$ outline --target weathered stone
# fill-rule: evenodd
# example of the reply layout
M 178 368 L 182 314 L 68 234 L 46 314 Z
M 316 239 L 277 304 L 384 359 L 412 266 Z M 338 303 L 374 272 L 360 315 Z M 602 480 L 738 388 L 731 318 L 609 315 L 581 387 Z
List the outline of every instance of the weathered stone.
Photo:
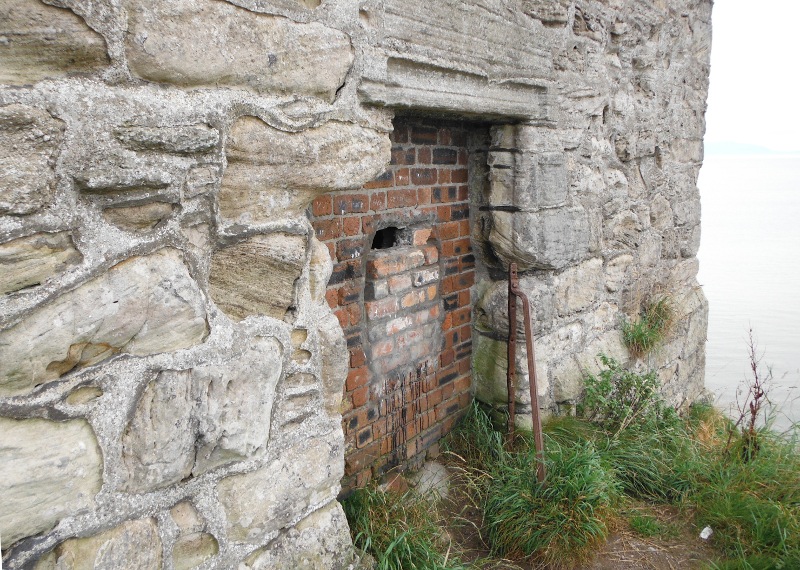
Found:
M 53 197 L 55 178 L 54 166 L 56 157 L 64 137 L 65 124 L 42 110 L 22 105 L 14 104 L 0 107 L 0 187 L 3 191 L 0 195 L 0 214 L 15 214 L 19 215 L 33 213 L 49 203 Z M 5 70 L 2 60 L 0 55 L 0 70 Z M 1 55 L 5 47 L 0 46 Z M 0 17 L 0 23 L 7 21 Z M 0 6 L 0 16 L 4 8 Z
M 524 152 L 517 156 L 517 172 L 515 176 L 515 192 L 513 204 L 525 210 L 554 207 L 563 205 L 566 201 L 569 184 L 564 155 L 558 152 L 544 153 L 534 153 Z
M 3 507 L 0 511 L 0 531 L 5 549 L 22 538 L 48 530 L 60 519 L 93 506 L 95 494 L 101 489 L 103 461 L 93 430 L 85 420 L 58 422 L 39 419 L 15 420 L 0 418 L 0 455 L 4 458 L 0 463 L 0 492 L 3 498 Z
M 310 242 L 309 279 L 309 286 L 312 302 L 320 304 L 325 302 L 325 296 L 327 285 L 333 270 L 333 265 L 328 248 L 313 235 Z
M 123 126 L 116 128 L 114 134 L 123 146 L 139 151 L 159 151 L 177 154 L 188 154 L 209 152 L 215 148 L 219 141 L 219 134 L 217 130 L 202 124 L 198 125 L 165 127 Z
M 474 353 L 473 378 L 476 388 L 475 397 L 481 401 L 502 406 L 507 405 L 508 400 L 507 379 L 508 357 L 508 347 L 507 342 L 495 340 L 479 334 L 475 339 Z M 524 342 L 519 342 L 516 352 L 516 367 L 515 402 L 529 406 L 531 402 L 527 364 L 527 349 Z M 546 407 L 548 403 L 544 398 L 549 392 L 548 366 L 540 351 L 541 346 L 537 343 L 534 347 L 536 358 L 535 364 L 536 368 L 537 391 L 540 407 Z
M 629 254 L 623 254 L 612 259 L 606 264 L 605 273 L 605 287 L 610 292 L 615 292 L 621 289 L 625 285 L 628 269 L 635 258 Z
M 123 460 L 127 474 L 124 489 L 133 492 L 144 492 L 179 482 L 191 474 L 197 476 L 215 467 L 251 457 L 264 450 L 269 437 L 270 423 L 276 386 L 282 372 L 282 348 L 275 339 L 258 337 L 250 342 L 246 350 L 222 364 L 201 366 L 185 371 L 163 371 L 148 385 L 139 401 L 135 413 L 122 438 Z
M 249 557 L 241 570 L 338 570 L 342 568 L 349 568 L 354 559 L 354 553 L 350 540 L 346 518 L 340 505 L 335 501 L 306 517 L 269 548 L 259 550 Z
M 84 386 L 76 389 L 71 392 L 70 393 L 65 400 L 68 405 L 78 406 L 94 400 L 103 395 L 103 391 L 99 388 L 95 386 Z
M 252 315 L 264 315 L 281 319 L 294 304 L 296 295 L 295 287 L 305 261 L 306 249 L 306 237 L 281 233 L 256 236 L 238 244 L 223 249 L 213 254 L 211 261 L 210 292 L 215 303 L 231 318 L 240 320 Z
M 71 235 L 66 231 L 56 233 L 40 233 L 10 241 L 0 245 L 0 295 L 40 284 L 80 262 L 82 257 L 72 243 Z
M 243 224 L 261 223 L 283 216 L 298 216 L 317 195 L 326 191 L 354 188 L 370 180 L 382 172 L 389 160 L 390 146 L 388 137 L 377 132 L 354 124 L 333 121 L 295 133 L 279 131 L 255 117 L 242 117 L 232 126 L 226 147 L 228 166 L 223 177 L 219 198 L 220 215 L 228 221 Z
M 593 258 L 566 270 L 558 275 L 556 283 L 556 296 L 558 304 L 558 314 L 563 315 L 579 312 L 594 303 L 601 290 L 603 261 L 599 258 Z
M 265 466 L 253 472 L 224 478 L 218 486 L 218 496 L 226 515 L 228 537 L 233 540 L 256 544 L 261 543 L 277 530 L 287 527 L 313 506 L 335 498 L 339 489 L 339 482 L 344 474 L 343 448 L 342 433 L 334 431 L 323 437 L 316 438 L 282 451 Z
M 28 393 L 38 385 L 57 378 L 76 368 L 91 366 L 119 352 L 142 356 L 186 348 L 202 341 L 208 331 L 202 294 L 190 276 L 178 251 L 163 249 L 147 256 L 131 258 L 113 267 L 106 273 L 59 297 L 49 304 L 42 307 L 13 327 L 0 332 L 0 395 L 15 395 Z
M 173 566 L 174 570 L 189 570 L 196 567 L 209 558 L 215 555 L 219 552 L 219 545 L 216 539 L 210 534 L 202 532 L 198 532 L 180 536 L 173 546 L 172 556 Z
M 127 230 L 134 231 L 140 231 L 152 229 L 160 222 L 170 216 L 175 209 L 175 205 L 170 203 L 162 202 L 151 202 L 153 203 L 135 206 L 126 206 L 107 208 L 103 210 L 103 216 L 110 223 Z
M 568 0 L 524 0 L 522 8 L 525 13 L 539 20 L 545 25 L 551 27 L 564 27 L 568 21 L 570 14 L 571 2 Z
M 82 19 L 68 10 L 46 5 L 36 0 L 4 0 L 0 7 L 0 83 L 18 85 L 34 83 L 46 78 L 54 78 L 77 72 L 94 72 L 106 66 L 110 63 L 103 37 L 88 27 Z
M 156 524 L 152 519 L 141 519 L 126 522 L 115 528 L 87 538 L 69 539 L 55 548 L 56 562 L 53 570 L 117 570 L 121 568 L 133 570 L 153 570 L 162 567 L 162 547 Z
M 332 101 L 353 61 L 353 51 L 348 37 L 343 33 L 317 23 L 299 24 L 285 18 L 253 13 L 224 2 L 207 3 L 200 0 L 138 0 L 125 3 L 129 18 L 126 51 L 131 70 L 143 79 L 187 87 L 244 87 L 260 93 L 313 95 Z
M 650 206 L 650 217 L 651 225 L 657 229 L 662 230 L 673 226 L 673 213 L 672 208 L 668 200 L 661 194 L 657 194 L 653 199 Z
M 589 226 L 585 210 L 581 207 L 565 207 L 537 212 L 493 212 L 493 225 L 489 239 L 496 253 L 507 263 L 516 262 L 521 270 L 534 268 L 559 269 L 581 259 L 588 253 L 589 241 Z

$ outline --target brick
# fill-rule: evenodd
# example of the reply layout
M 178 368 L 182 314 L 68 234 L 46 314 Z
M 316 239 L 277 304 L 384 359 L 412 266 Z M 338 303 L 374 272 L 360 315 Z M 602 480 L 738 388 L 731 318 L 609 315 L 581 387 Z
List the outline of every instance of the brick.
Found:
M 394 184 L 393 170 L 387 170 L 375 179 L 363 185 L 363 189 L 373 189 L 390 187 Z
M 405 272 L 404 274 L 394 275 L 388 278 L 389 291 L 394 294 L 406 291 L 412 287 L 412 276 Z
M 438 235 L 439 239 L 444 240 L 449 240 L 458 238 L 460 234 L 460 222 L 449 222 L 443 223 L 438 226 Z
M 466 149 L 461 149 L 460 151 L 459 149 L 458 164 L 461 165 L 467 165 L 468 163 L 468 153 Z
M 372 278 L 377 278 L 386 277 L 421 266 L 426 262 L 425 254 L 420 250 L 413 250 L 413 251 L 396 254 L 378 256 L 368 262 L 367 267 L 367 273 Z
M 367 426 L 358 433 L 356 437 L 356 444 L 359 449 L 364 447 L 373 441 L 373 435 L 371 426 Z
M 406 186 L 410 184 L 410 170 L 407 168 L 402 168 L 395 171 L 395 177 L 394 175 L 395 187 Z
M 450 181 L 454 183 L 464 183 L 468 182 L 468 169 L 455 169 L 450 172 Z
M 457 369 L 453 368 L 448 368 L 443 370 L 442 370 L 437 373 L 437 383 L 440 387 L 444 385 L 454 381 L 458 377 L 458 373 Z
M 462 237 L 468 237 L 471 235 L 470 228 L 470 223 L 468 219 L 467 220 L 463 220 L 459 222 L 459 235 Z M 473 260 L 474 262 L 474 257 Z
M 424 290 L 415 290 L 408 293 L 401 298 L 400 304 L 402 308 L 407 308 L 423 303 L 427 300 L 426 298 L 426 294 Z
M 366 355 L 363 349 L 364 348 L 360 346 L 355 348 L 350 349 L 350 367 L 351 369 L 360 367 L 366 363 Z
M 454 388 L 456 392 L 461 392 L 469 389 L 471 385 L 471 380 L 470 376 L 463 376 L 458 378 L 454 384 Z
M 350 322 L 351 326 L 357 325 L 361 322 L 362 316 L 362 311 L 360 303 L 353 303 L 346 306 L 346 309 L 350 316 Z
M 370 210 L 374 212 L 380 211 L 386 209 L 386 192 L 381 191 L 373 193 L 370 197 Z
M 391 138 L 392 142 L 399 143 L 405 143 L 409 142 L 409 128 L 403 124 L 398 123 L 394 125 L 394 129 L 391 134 Z
M 366 281 L 364 292 L 365 300 L 369 301 L 383 299 L 389 295 L 388 281 L 384 280 L 380 280 L 378 281 Z
M 357 258 L 362 256 L 364 252 L 364 239 L 352 238 L 350 239 L 345 239 L 338 241 L 336 245 L 337 255 L 337 259 L 340 261 L 345 261 Z
M 345 474 L 351 475 L 364 469 L 377 460 L 380 455 L 381 447 L 379 442 L 373 442 L 373 443 L 346 456 L 345 461 Z
M 370 482 L 372 478 L 372 474 L 371 470 L 367 469 L 366 470 L 359 472 L 356 479 L 356 487 L 363 488 L 367 486 Z
M 393 319 L 386 324 L 386 334 L 389 336 L 394 335 L 413 326 L 414 320 L 411 316 L 405 315 L 400 317 Z
M 414 188 L 409 188 L 407 189 L 399 189 L 389 190 L 387 193 L 387 209 L 413 207 L 417 205 L 417 190 Z
M 431 268 L 429 269 L 424 269 L 413 273 L 413 283 L 414 287 L 422 287 L 431 283 L 438 281 L 439 277 L 439 272 L 438 268 Z M 408 279 L 412 279 L 410 275 Z
M 430 204 L 431 202 L 431 188 L 417 188 L 417 205 Z
M 386 340 L 371 344 L 370 351 L 373 358 L 380 358 L 380 357 L 392 354 L 394 348 L 394 344 L 392 340 Z
M 440 352 L 440 366 L 444 367 L 448 366 L 454 362 L 455 358 L 455 351 L 452 349 L 448 349 Z
M 365 303 L 365 307 L 367 314 L 367 318 L 371 320 L 376 320 L 396 313 L 399 309 L 398 300 L 394 297 L 388 297 L 384 299 L 373 301 L 368 301 Z
M 395 165 L 412 165 L 416 163 L 416 150 L 413 148 L 404 148 L 401 146 L 394 146 L 391 150 L 391 160 L 390 164 Z
M 466 358 L 458 363 L 458 372 L 461 374 L 468 374 L 471 370 L 471 363 L 469 358 Z
M 314 221 L 313 226 L 315 230 L 316 237 L 322 241 L 340 238 L 342 234 L 342 218 L 334 218 L 327 220 L 318 220 Z
M 436 144 L 438 140 L 438 129 L 435 127 L 427 127 L 416 125 L 409 128 L 410 141 L 415 144 Z
M 436 184 L 438 179 L 437 170 L 433 168 L 413 168 L 411 171 L 411 183 L 415 185 L 431 185 Z
M 469 197 L 469 186 L 465 185 L 458 186 L 457 200 L 464 202 L 468 201 Z
M 456 149 L 448 148 L 433 148 L 433 164 L 452 165 L 457 164 L 458 160 L 458 152 Z
M 427 147 L 422 147 L 418 149 L 417 156 L 417 162 L 420 164 L 431 164 L 432 158 L 431 148 L 426 146 Z
M 432 233 L 432 228 L 414 229 L 413 236 L 413 245 L 419 246 L 420 245 L 425 245 L 428 241 Z
M 459 204 L 451 207 L 450 219 L 455 220 L 462 220 L 469 219 L 469 204 Z
M 318 217 L 331 215 L 333 210 L 332 207 L 332 197 L 329 195 L 323 195 L 316 198 L 312 203 L 312 214 Z
M 341 308 L 334 311 L 334 315 L 336 316 L 338 320 L 340 325 L 343 329 L 348 327 L 350 324 L 350 315 L 345 309 Z
M 441 247 L 441 252 L 444 257 L 456 257 L 471 251 L 471 243 L 469 238 L 459 238 L 461 239 L 444 241 Z M 456 224 L 456 230 L 458 230 L 458 224 Z
M 469 290 L 465 290 L 467 291 L 462 291 L 458 293 L 458 307 L 464 307 L 470 305 L 471 301 L 471 294 Z
M 345 236 L 354 236 L 360 234 L 361 222 L 361 218 L 356 216 L 351 217 L 347 217 L 343 219 L 343 232 Z
M 430 265 L 438 262 L 439 256 L 438 248 L 434 245 L 428 245 L 422 249 L 424 257 L 425 264 Z
M 464 256 L 460 259 L 459 265 L 462 270 L 471 269 L 475 268 L 475 256 L 471 253 Z
M 346 305 L 360 301 L 360 296 L 361 290 L 357 284 L 349 283 L 344 285 L 337 290 L 338 301 L 339 305 Z
M 352 400 L 354 408 L 358 408 L 364 405 L 368 401 L 369 395 L 369 386 L 363 386 L 353 391 L 352 396 Z
M 335 289 L 328 289 L 326 293 L 325 297 L 328 304 L 331 309 L 335 309 L 338 305 L 338 291 Z
M 430 301 L 434 300 L 437 297 L 438 293 L 438 285 L 432 284 L 427 287 L 426 292 L 427 299 Z
M 451 139 L 450 144 L 453 146 L 462 147 L 466 147 L 468 142 L 468 131 L 465 129 L 453 129 L 451 132 Z
M 452 133 L 451 129 L 447 128 L 440 128 L 438 132 L 438 144 L 445 146 L 450 146 L 452 139 Z
M 339 262 L 335 265 L 329 281 L 329 285 L 338 285 L 350 280 L 356 279 L 361 277 L 363 273 L 361 259 L 357 258 L 352 260 Z
M 451 182 L 451 171 L 448 169 L 442 169 L 444 168 L 438 170 L 437 182 L 440 184 L 445 184 Z
M 448 206 L 439 206 L 436 211 L 437 215 L 438 222 L 446 222 L 451 220 L 452 218 L 451 206 L 447 205 Z
M 354 213 L 363 213 L 367 211 L 369 202 L 369 197 L 365 194 L 345 194 L 343 195 L 335 196 L 333 200 L 333 210 L 335 215 L 340 215 Z

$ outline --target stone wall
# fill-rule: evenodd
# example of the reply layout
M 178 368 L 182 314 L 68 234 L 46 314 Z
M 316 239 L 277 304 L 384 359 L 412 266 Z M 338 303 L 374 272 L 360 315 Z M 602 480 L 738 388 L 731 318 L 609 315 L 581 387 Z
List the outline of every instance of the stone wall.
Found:
M 446 0 L 2 0 L 0 8 L 0 490 L 5 501 L 0 520 L 4 568 L 344 568 L 356 563 L 337 496 L 345 469 L 342 397 L 351 357 L 341 323 L 326 300 L 333 265 L 329 249 L 316 237 L 306 211 L 318 196 L 357 189 L 381 176 L 390 160 L 392 120 L 396 110 L 492 125 L 490 145 L 470 167 L 471 246 L 475 256 L 473 374 L 479 397 L 500 404 L 505 384 L 504 270 L 511 260 L 521 265 L 523 286 L 534 302 L 543 407 L 551 410 L 576 402 L 579 377 L 599 351 L 623 357 L 618 319 L 659 288 L 671 293 L 682 315 L 671 341 L 642 365 L 658 368 L 667 396 L 679 405 L 701 392 L 707 305 L 696 281 L 700 215 L 696 179 L 701 162 L 710 33 L 711 0 Z

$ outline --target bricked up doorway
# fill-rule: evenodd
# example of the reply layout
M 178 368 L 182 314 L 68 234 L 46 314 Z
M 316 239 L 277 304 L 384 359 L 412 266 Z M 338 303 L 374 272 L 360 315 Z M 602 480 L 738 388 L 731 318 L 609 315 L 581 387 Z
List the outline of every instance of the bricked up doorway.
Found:
M 395 467 L 401 468 L 422 461 L 426 455 L 451 428 L 471 400 L 472 312 L 476 264 L 471 241 L 470 195 L 484 187 L 489 125 L 401 116 L 394 120 L 391 163 L 385 173 L 359 190 L 322 195 L 312 203 L 311 218 L 317 237 L 328 247 L 335 266 L 327 291 L 327 300 L 339 319 L 347 339 L 350 362 L 343 403 L 343 418 L 346 446 L 345 489 L 361 485 Z

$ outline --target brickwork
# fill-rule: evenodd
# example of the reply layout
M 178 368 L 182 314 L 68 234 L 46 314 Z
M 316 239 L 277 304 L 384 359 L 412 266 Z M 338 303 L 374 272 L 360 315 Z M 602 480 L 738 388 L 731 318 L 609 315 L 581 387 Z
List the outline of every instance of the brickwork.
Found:
M 345 386 L 343 422 L 346 442 L 345 488 L 360 486 L 393 467 L 406 465 L 424 457 L 424 453 L 452 428 L 458 416 L 471 400 L 472 288 L 475 281 L 475 262 L 470 243 L 467 131 L 463 124 L 404 118 L 395 120 L 391 164 L 385 173 L 356 191 L 325 194 L 312 203 L 312 221 L 317 237 L 327 245 L 335 265 L 326 297 L 344 329 L 350 353 L 350 369 Z

